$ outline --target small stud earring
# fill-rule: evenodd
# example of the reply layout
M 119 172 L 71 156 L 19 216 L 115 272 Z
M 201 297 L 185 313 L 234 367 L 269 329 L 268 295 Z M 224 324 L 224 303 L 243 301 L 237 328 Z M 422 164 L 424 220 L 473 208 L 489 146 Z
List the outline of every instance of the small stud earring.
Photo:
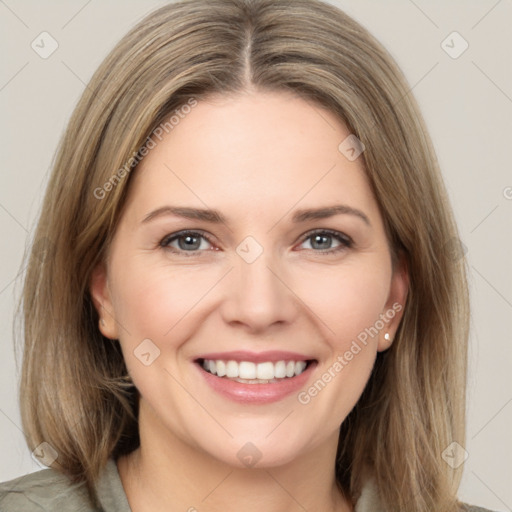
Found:
M 100 319 L 100 324 L 103 326 L 105 326 L 105 322 L 103 318 Z
M 391 339 L 390 335 L 387 331 L 384 335 L 384 339 L 387 341 L 390 341 Z

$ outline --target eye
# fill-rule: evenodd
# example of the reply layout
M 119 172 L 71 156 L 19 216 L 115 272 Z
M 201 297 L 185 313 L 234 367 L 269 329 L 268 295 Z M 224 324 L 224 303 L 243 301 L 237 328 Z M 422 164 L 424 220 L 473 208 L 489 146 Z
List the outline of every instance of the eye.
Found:
M 309 242 L 310 247 L 305 249 L 310 249 L 321 254 L 329 254 L 342 251 L 352 247 L 353 241 L 350 237 L 340 232 L 325 229 L 308 233 L 302 244 Z M 333 241 L 336 241 L 338 245 L 332 247 Z
M 192 231 L 184 231 L 171 234 L 163 238 L 159 245 L 164 248 L 176 253 L 189 253 L 194 254 L 203 252 L 208 249 L 207 245 L 211 243 L 207 236 L 200 232 Z
M 208 245 L 213 245 L 209 238 L 202 232 L 186 230 L 168 235 L 162 239 L 159 245 L 163 248 L 175 253 L 187 256 L 198 255 L 208 250 Z M 349 248 L 353 245 L 352 239 L 343 233 L 331 230 L 324 229 L 308 233 L 301 244 L 309 243 L 310 247 L 305 248 L 321 254 L 328 254 L 340 252 Z M 333 241 L 337 244 L 332 248 Z

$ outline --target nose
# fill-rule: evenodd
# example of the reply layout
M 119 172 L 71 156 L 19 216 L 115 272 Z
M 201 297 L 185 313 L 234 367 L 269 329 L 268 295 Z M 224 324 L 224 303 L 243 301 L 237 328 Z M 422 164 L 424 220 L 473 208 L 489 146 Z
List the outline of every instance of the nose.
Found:
M 264 251 L 252 264 L 245 261 L 237 256 L 235 266 L 226 283 L 226 294 L 221 309 L 224 321 L 232 325 L 241 325 L 249 332 L 260 333 L 275 326 L 292 323 L 298 314 L 300 301 L 293 291 L 293 287 L 290 282 L 291 279 L 276 259 L 268 252 Z

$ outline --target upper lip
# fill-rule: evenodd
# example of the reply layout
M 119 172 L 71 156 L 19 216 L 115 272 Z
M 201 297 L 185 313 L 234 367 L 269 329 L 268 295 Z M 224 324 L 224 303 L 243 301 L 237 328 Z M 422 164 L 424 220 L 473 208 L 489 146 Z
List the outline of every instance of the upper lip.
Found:
M 314 358 L 303 354 L 287 351 L 268 351 L 262 352 L 238 351 L 232 351 L 228 352 L 221 352 L 202 354 L 194 360 L 221 360 L 228 361 L 230 360 L 239 362 L 246 361 L 257 363 L 264 362 L 291 361 L 309 361 L 314 360 Z

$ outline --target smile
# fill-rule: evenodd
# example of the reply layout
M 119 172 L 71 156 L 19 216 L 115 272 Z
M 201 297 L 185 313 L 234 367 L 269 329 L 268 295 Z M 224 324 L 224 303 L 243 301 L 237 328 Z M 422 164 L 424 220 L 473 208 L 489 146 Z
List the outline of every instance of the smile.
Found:
M 228 353 L 208 354 L 194 360 L 195 365 L 209 388 L 218 394 L 233 401 L 245 404 L 262 404 L 274 402 L 281 400 L 293 393 L 297 393 L 306 385 L 318 363 L 316 359 L 311 359 L 303 355 L 286 352 L 271 352 L 256 354 L 245 352 L 232 352 Z
M 300 375 L 306 368 L 309 362 L 305 361 L 288 361 L 282 360 L 275 362 L 268 361 L 266 362 L 256 363 L 249 361 L 242 361 L 238 362 L 233 360 L 226 361 L 222 360 L 203 359 L 202 364 L 203 368 L 208 372 L 219 377 L 225 377 L 239 382 L 251 384 L 264 384 L 272 382 L 278 382 L 279 379 L 291 378 Z

